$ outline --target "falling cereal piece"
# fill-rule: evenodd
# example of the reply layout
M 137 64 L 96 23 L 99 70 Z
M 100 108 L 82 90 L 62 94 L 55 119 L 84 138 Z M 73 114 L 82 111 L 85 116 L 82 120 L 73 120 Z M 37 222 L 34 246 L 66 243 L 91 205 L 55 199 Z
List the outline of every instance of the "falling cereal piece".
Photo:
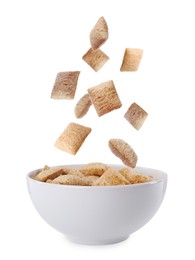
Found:
M 75 155 L 83 143 L 84 141 L 91 131 L 91 128 L 81 125 L 74 123 L 70 123 L 65 129 L 58 139 L 57 140 L 55 144 L 56 147 L 71 154 Z
M 125 114 L 124 116 L 127 121 L 136 129 L 139 130 L 142 126 L 144 122 L 148 115 L 148 113 L 143 110 L 138 104 L 134 103 L 129 107 L 129 108 Z
M 114 169 L 110 167 L 109 167 L 100 178 L 95 181 L 93 185 L 96 186 L 105 186 L 120 185 L 124 185 L 129 184 L 129 183 L 124 176 L 123 176 L 118 172 Z
M 113 110 L 120 108 L 122 105 L 118 95 L 116 89 L 112 80 L 105 82 L 98 85 L 94 87 L 89 88 L 88 91 L 90 98 L 95 108 L 98 115 L 99 116 L 101 116 L 112 111 Z
M 101 17 L 97 22 L 93 29 L 92 30 L 90 34 L 90 39 L 91 45 L 94 50 L 98 49 L 101 45 L 105 43 L 105 42 L 108 38 L 108 27 L 106 22 L 104 18 L 105 17 Z
M 54 179 L 53 179 L 52 183 L 55 184 L 73 185 L 78 185 L 85 186 L 85 182 L 84 182 L 83 178 L 80 177 L 75 175 L 62 175 L 58 177 Z
M 121 71 L 137 71 L 139 67 L 139 65 L 143 55 L 143 51 L 142 49 L 130 48 L 126 48 L 125 51 L 122 63 L 120 70 Z
M 89 99 L 89 94 L 85 94 L 77 103 L 74 110 L 75 114 L 75 115 L 77 118 L 81 118 L 87 113 L 89 109 L 92 104 L 90 98 Z
M 74 99 L 75 94 L 77 85 L 78 79 L 80 72 L 81 71 L 72 71 L 70 72 L 60 72 L 57 74 L 53 89 L 51 94 L 51 98 L 56 99 Z
M 49 169 L 43 170 L 36 175 L 34 179 L 36 179 L 36 180 L 44 182 L 48 180 L 48 179 L 52 179 L 51 180 L 63 174 L 64 173 L 63 169 L 59 168 L 52 168 L 54 169 Z
M 140 174 L 136 172 L 131 168 L 130 167 L 128 168 L 121 168 L 123 169 L 119 170 L 119 173 L 123 175 L 129 182 L 131 184 L 143 183 L 152 181 L 152 178 L 149 176 L 145 176 Z
M 113 153 L 114 154 L 122 160 L 125 165 L 129 166 L 134 168 L 136 165 L 138 159 L 136 154 L 129 144 L 128 144 L 124 141 L 121 139 L 110 139 L 109 142 L 109 146 L 111 150 Z
M 96 72 L 100 70 L 103 66 L 109 59 L 109 58 L 103 51 L 99 50 L 101 49 L 93 50 L 91 47 L 87 52 L 82 58 L 87 64 L 93 68 Z
M 87 164 L 80 169 L 80 172 L 87 176 L 89 175 L 93 175 L 100 176 L 107 170 L 108 166 L 102 163 L 90 163 L 88 164 Z

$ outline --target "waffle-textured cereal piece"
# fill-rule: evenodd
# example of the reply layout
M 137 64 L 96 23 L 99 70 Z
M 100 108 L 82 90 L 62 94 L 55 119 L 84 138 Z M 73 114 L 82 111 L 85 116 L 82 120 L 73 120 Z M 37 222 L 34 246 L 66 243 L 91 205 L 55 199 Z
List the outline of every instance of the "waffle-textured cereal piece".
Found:
M 126 165 L 134 168 L 136 165 L 138 159 L 136 154 L 131 146 L 123 140 L 121 139 L 110 139 L 109 142 L 109 146 L 111 150 L 113 153 L 114 154 L 121 159 L 124 164 Z
M 122 63 L 120 70 L 121 71 L 137 71 L 139 67 L 143 54 L 143 50 L 142 49 L 132 48 L 126 48 L 125 51 Z
M 81 178 L 85 176 L 78 170 L 73 168 L 62 168 L 64 172 L 63 175 L 72 175 L 81 177 Z
M 93 175 L 100 176 L 108 169 L 108 166 L 102 163 L 90 163 L 88 164 L 87 164 L 80 169 L 80 172 L 87 176 L 89 175 Z
M 99 176 L 91 175 L 87 176 L 86 176 L 83 178 L 85 185 L 89 186 L 93 186 L 96 181 L 100 178 Z
M 52 180 L 53 185 L 54 184 L 58 184 L 71 185 L 77 185 L 84 186 L 86 185 L 83 179 L 83 178 L 80 177 L 75 175 L 62 175 Z
M 116 89 L 112 80 L 110 80 L 102 83 L 94 87 L 89 88 L 88 91 L 90 98 L 95 108 L 98 115 L 99 116 L 101 116 L 112 111 L 113 110 L 120 108 L 122 105 L 122 104 L 117 93 Z
M 106 22 L 104 18 L 105 17 L 100 17 L 99 19 L 90 33 L 90 41 L 91 45 L 94 50 L 98 49 L 101 45 L 105 43 L 105 42 L 108 38 L 108 27 Z
M 137 104 L 136 103 L 132 103 L 130 107 L 128 109 L 124 116 L 125 118 L 135 129 L 139 130 L 142 126 L 148 115 L 148 113 Z
M 123 168 L 119 170 L 119 173 L 123 175 L 129 182 L 131 184 L 143 183 L 147 182 L 152 181 L 152 178 L 149 176 L 142 175 L 136 172 L 131 168 Z
M 51 97 L 51 98 L 56 99 L 74 99 L 75 94 L 77 85 L 78 79 L 80 72 L 81 71 L 71 71 L 67 72 L 60 72 L 57 74 L 55 82 L 52 90 Z
M 93 50 L 91 47 L 87 52 L 82 58 L 90 67 L 96 71 L 96 72 L 100 70 L 103 66 L 109 59 L 109 58 L 103 51 L 99 50 L 101 49 Z
M 96 181 L 95 181 L 93 185 L 96 186 L 105 186 L 120 185 L 124 185 L 129 184 L 129 183 L 124 176 L 123 176 L 117 171 L 111 167 L 109 167 L 100 178 Z
M 89 99 L 89 94 L 85 94 L 85 95 L 81 97 L 79 101 L 77 103 L 74 110 L 75 114 L 75 115 L 77 118 L 81 118 L 87 113 L 89 109 L 92 104 L 90 98 Z
M 63 174 L 64 173 L 63 169 L 59 168 L 51 168 L 53 169 L 49 169 L 43 170 L 37 174 L 34 178 L 36 180 L 44 182 L 48 180 L 48 179 L 52 179 L 50 180 L 54 179 L 59 176 Z
M 91 131 L 91 128 L 78 124 L 74 123 L 70 123 L 65 129 L 58 139 L 57 140 L 55 144 L 56 147 L 71 154 L 75 155 L 83 143 L 84 141 Z

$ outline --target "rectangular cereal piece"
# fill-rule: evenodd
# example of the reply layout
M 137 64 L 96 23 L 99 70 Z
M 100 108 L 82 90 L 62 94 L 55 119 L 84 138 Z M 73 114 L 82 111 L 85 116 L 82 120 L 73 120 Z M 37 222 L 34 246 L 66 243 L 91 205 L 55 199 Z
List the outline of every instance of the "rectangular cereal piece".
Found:
M 75 115 L 77 118 L 81 118 L 87 113 L 89 109 L 92 104 L 90 99 L 89 94 L 85 94 L 85 95 L 81 97 L 79 101 L 77 103 L 74 110 Z
M 105 43 L 105 42 L 108 38 L 108 27 L 105 19 L 103 18 L 105 17 L 100 17 L 99 19 L 90 33 L 90 41 L 91 45 L 94 50 L 98 49 L 101 45 Z
M 137 71 L 139 67 L 143 54 L 143 50 L 142 49 L 132 48 L 126 48 L 125 51 L 122 63 L 120 70 L 121 71 Z
M 90 67 L 96 71 L 96 72 L 100 70 L 103 66 L 109 59 L 109 58 L 103 51 L 99 50 L 101 49 L 93 50 L 91 47 L 87 52 L 82 58 Z
M 148 115 L 148 113 L 144 110 L 137 104 L 136 103 L 132 103 L 130 107 L 128 109 L 124 116 L 127 121 L 137 130 L 139 130 L 142 126 Z
M 89 175 L 93 175 L 100 176 L 108 169 L 108 166 L 102 163 L 90 163 L 88 164 L 87 164 L 80 169 L 80 172 L 87 176 Z
M 81 177 L 81 178 L 85 176 L 77 169 L 73 168 L 62 168 L 64 172 L 64 175 L 72 175 Z
M 90 98 L 95 108 L 98 115 L 99 116 L 101 116 L 112 111 L 113 110 L 120 108 L 122 105 L 118 95 L 116 89 L 112 80 L 109 81 L 105 82 L 104 82 L 94 87 L 89 88 L 88 91 Z
M 87 127 L 74 123 L 70 123 L 65 129 L 56 142 L 55 145 L 57 148 L 67 152 L 71 154 L 75 155 L 80 148 L 84 141 L 91 131 L 91 128 Z
M 93 186 L 95 182 L 99 179 L 99 176 L 91 175 L 87 175 L 89 176 L 85 176 L 83 179 L 85 183 L 86 186 Z
M 136 165 L 138 159 L 137 155 L 133 149 L 128 143 L 121 139 L 110 139 L 109 142 L 109 147 L 113 154 L 120 158 L 125 165 L 129 166 L 134 168 Z
M 95 181 L 93 185 L 96 186 L 107 186 L 120 185 L 124 185 L 129 184 L 129 183 L 126 178 L 113 168 L 109 167 L 100 178 L 96 181 Z
M 62 175 L 52 180 L 53 185 L 54 184 L 58 184 L 69 185 L 75 185 L 86 186 L 84 179 L 78 176 L 74 175 Z
M 127 168 L 122 168 L 120 171 L 119 169 L 119 173 L 125 177 L 129 182 L 131 184 L 143 183 L 147 182 L 152 181 L 152 178 L 149 176 L 145 176 L 138 173 L 131 168 L 129 167 Z
M 72 71 L 68 72 L 60 72 L 57 74 L 55 82 L 52 90 L 51 97 L 51 98 L 56 99 L 74 99 L 75 94 L 77 85 L 78 79 L 80 72 L 81 71 Z
M 63 169 L 59 168 L 53 168 L 51 169 L 43 170 L 36 175 L 34 179 L 38 180 L 39 181 L 45 182 L 49 179 L 51 179 L 51 180 L 63 174 L 64 173 Z

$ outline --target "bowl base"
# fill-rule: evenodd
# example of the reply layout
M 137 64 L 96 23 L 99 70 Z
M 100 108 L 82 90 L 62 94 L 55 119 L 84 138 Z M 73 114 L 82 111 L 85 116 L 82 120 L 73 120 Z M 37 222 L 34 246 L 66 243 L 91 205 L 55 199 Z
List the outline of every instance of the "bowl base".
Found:
M 129 235 L 127 236 L 111 239 L 99 239 L 95 240 L 91 239 L 82 239 L 81 237 L 81 239 L 73 237 L 67 236 L 66 237 L 71 241 L 78 244 L 87 245 L 107 245 L 112 244 L 119 243 L 123 241 L 124 241 L 129 238 Z

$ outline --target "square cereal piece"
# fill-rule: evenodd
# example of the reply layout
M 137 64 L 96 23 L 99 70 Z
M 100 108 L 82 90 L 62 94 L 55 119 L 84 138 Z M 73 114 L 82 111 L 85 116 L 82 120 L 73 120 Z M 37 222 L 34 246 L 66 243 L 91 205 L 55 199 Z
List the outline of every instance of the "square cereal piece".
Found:
M 59 168 L 47 169 L 42 168 L 44 169 L 36 175 L 34 179 L 40 181 L 45 182 L 49 179 L 51 180 L 63 174 L 64 173 L 63 169 Z
M 122 105 L 118 95 L 116 89 L 112 80 L 109 81 L 105 82 L 104 82 L 94 87 L 89 88 L 88 91 L 90 98 L 95 108 L 98 115 L 99 116 L 101 116 L 112 111 L 113 110 L 120 108 Z
M 75 185 L 86 186 L 84 179 L 78 176 L 74 175 L 63 175 L 59 176 L 57 178 L 53 179 L 51 183 L 56 184 L 71 185 Z
M 143 51 L 142 49 L 132 48 L 126 48 L 125 51 L 122 63 L 120 70 L 121 71 L 137 71 L 143 55 Z
M 109 58 L 103 51 L 99 50 L 101 49 L 93 50 L 91 47 L 87 52 L 82 58 L 89 66 L 92 66 L 90 67 L 96 71 L 96 72 L 102 68 L 105 63 L 109 60 Z
M 144 122 L 148 115 L 148 113 L 141 108 L 138 104 L 134 103 L 132 103 L 130 107 L 128 109 L 124 116 L 127 121 L 136 129 L 139 130 L 142 126 Z
M 100 176 L 108 169 L 108 166 L 102 163 L 91 163 L 87 164 L 80 169 L 80 172 L 87 176 L 91 175 Z
M 91 45 L 94 50 L 98 49 L 99 47 L 105 43 L 108 38 L 108 26 L 104 17 L 100 17 L 94 27 L 90 33 L 90 41 Z
M 75 94 L 77 85 L 78 79 L 80 72 L 81 71 L 71 71 L 69 72 L 59 72 L 56 77 L 56 78 L 51 95 L 51 98 L 56 99 L 74 99 Z
M 91 131 L 91 128 L 81 125 L 74 123 L 70 123 L 65 129 L 58 139 L 57 140 L 55 144 L 56 147 L 71 154 L 75 155 L 83 143 L 84 141 Z
M 93 175 L 88 175 L 89 176 L 85 176 L 83 179 L 86 186 L 93 186 L 96 181 L 101 177 Z
M 117 171 L 111 167 L 109 167 L 104 173 L 104 174 L 92 184 L 95 186 L 105 186 L 120 185 L 124 185 L 129 184 L 129 183 L 126 178 Z
M 119 173 L 125 177 L 129 182 L 131 184 L 143 183 L 152 181 L 152 178 L 149 176 L 145 176 L 138 173 L 131 168 L 130 167 L 128 168 L 123 168 L 119 170 Z

